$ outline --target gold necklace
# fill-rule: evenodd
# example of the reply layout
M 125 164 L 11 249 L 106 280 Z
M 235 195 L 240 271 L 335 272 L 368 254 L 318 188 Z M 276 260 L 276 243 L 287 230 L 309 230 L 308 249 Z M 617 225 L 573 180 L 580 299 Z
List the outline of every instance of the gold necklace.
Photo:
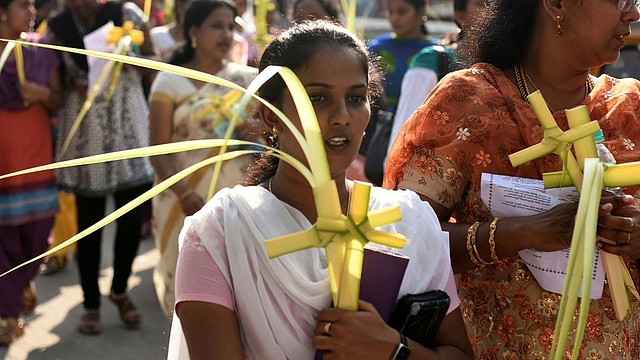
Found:
M 268 188 L 269 192 L 273 193 L 272 189 L 272 185 L 273 177 L 271 177 L 268 182 Z
M 518 63 L 514 65 L 514 71 L 518 88 L 522 98 L 526 100 L 529 94 L 531 93 L 525 80 L 522 71 L 521 67 L 519 63 Z
M 518 63 L 514 65 L 514 71 L 516 78 L 517 85 L 522 98 L 526 100 L 531 93 L 527 84 L 525 77 L 533 85 L 535 90 L 540 90 L 535 84 L 528 74 L 523 70 L 521 65 L 522 64 Z M 583 100 L 587 98 L 588 94 L 592 91 L 595 86 L 592 79 L 589 74 L 585 84 L 585 92 Z M 547 105 L 553 114 L 556 111 L 547 103 Z

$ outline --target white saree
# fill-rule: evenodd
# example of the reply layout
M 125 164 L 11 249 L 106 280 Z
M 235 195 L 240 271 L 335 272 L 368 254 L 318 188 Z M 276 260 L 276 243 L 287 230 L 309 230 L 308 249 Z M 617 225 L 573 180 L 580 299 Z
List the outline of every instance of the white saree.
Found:
M 279 200 L 263 187 L 237 187 L 221 190 L 197 213 L 187 219 L 180 236 L 180 245 L 189 236 L 198 236 L 221 271 L 232 290 L 246 354 L 249 359 L 313 359 L 315 351 L 311 343 L 318 311 L 332 305 L 324 250 L 313 248 L 269 260 L 264 249 L 264 242 L 269 239 L 310 228 L 311 224 L 298 210 Z M 408 256 L 410 260 L 399 294 L 418 293 L 434 289 L 444 289 L 451 272 L 448 239 L 448 233 L 442 231 L 438 218 L 428 203 L 422 202 L 415 193 L 408 191 L 391 191 L 376 187 L 371 190 L 370 210 L 380 209 L 397 204 L 401 206 L 403 220 L 380 229 L 403 234 L 411 241 L 400 252 Z M 168 355 L 169 359 L 189 359 L 187 348 L 178 317 L 174 316 Z

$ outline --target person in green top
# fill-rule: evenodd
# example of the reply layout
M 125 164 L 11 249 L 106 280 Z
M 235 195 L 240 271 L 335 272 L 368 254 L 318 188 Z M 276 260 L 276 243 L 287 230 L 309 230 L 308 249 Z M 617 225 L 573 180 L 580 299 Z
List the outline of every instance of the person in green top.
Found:
M 461 47 L 465 34 L 477 21 L 488 2 L 484 0 L 454 0 L 454 20 L 460 29 L 456 41 L 444 46 L 435 46 L 425 47 L 412 58 L 408 69 L 405 73 L 401 83 L 401 93 L 395 113 L 387 151 L 388 152 L 395 137 L 404 123 L 421 104 L 440 79 L 449 72 L 457 69 L 456 53 Z
M 347 175 L 349 179 L 380 183 L 382 175 L 379 171 L 373 180 L 365 174 L 365 168 L 366 158 L 370 152 L 370 147 L 374 146 L 385 154 L 386 144 L 381 147 L 376 142 L 372 143 L 377 127 L 384 126 L 383 119 L 388 117 L 395 112 L 400 94 L 401 82 L 413 56 L 425 47 L 430 47 L 437 44 L 433 38 L 429 35 L 425 23 L 427 18 L 425 12 L 425 0 L 387 0 L 387 18 L 392 28 L 392 32 L 381 35 L 373 39 L 368 46 L 370 53 L 377 58 L 385 75 L 384 92 L 379 101 L 372 105 L 372 117 L 366 129 L 366 134 L 361 145 L 360 152 L 354 163 L 348 170 Z M 375 169 L 382 168 L 376 164 Z
M 426 17 L 424 0 L 389 0 L 387 18 L 392 26 L 392 32 L 384 34 L 372 40 L 368 46 L 370 51 L 378 57 L 385 75 L 386 81 L 384 92 L 386 100 L 386 110 L 393 112 L 396 108 L 397 102 L 400 92 L 401 81 L 413 56 L 425 47 L 436 45 L 435 41 L 428 33 L 425 25 Z

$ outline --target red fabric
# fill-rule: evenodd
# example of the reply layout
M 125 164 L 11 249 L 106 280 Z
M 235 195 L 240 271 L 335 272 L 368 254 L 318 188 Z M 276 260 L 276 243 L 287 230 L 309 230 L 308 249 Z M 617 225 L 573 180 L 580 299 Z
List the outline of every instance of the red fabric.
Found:
M 47 110 L 39 102 L 23 111 L 15 112 L 10 112 L 0 108 L 0 125 L 2 129 L 0 133 L 0 175 L 41 165 L 53 163 L 52 135 L 51 122 Z M 55 178 L 54 171 L 50 170 L 0 180 L 0 191 L 7 187 L 24 186 L 29 184 L 46 182 Z

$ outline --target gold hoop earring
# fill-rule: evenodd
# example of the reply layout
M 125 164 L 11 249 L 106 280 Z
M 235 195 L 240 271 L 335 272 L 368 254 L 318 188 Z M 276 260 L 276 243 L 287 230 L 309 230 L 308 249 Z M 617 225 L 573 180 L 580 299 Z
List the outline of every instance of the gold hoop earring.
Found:
M 197 42 L 195 37 L 192 37 L 191 40 L 191 45 L 193 49 L 194 47 L 194 50 L 197 46 Z
M 561 17 L 560 15 L 556 15 L 556 18 L 555 16 L 557 31 L 558 35 L 562 35 L 563 34 L 562 29 L 560 23 Z

